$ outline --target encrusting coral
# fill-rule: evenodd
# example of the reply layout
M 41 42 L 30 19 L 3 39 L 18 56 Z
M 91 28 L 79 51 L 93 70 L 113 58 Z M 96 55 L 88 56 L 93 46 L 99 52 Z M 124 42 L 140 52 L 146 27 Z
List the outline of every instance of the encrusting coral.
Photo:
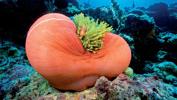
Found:
M 145 75 L 136 75 L 132 78 L 130 78 L 123 74 L 120 74 L 117 78 L 112 81 L 110 81 L 106 78 L 104 77 L 100 77 L 97 81 L 95 85 L 95 89 L 97 90 L 98 98 L 97 100 L 145 100 L 143 99 L 150 100 L 176 100 L 176 94 L 177 88 L 172 85 L 161 82 L 156 76 L 148 77 L 143 76 Z

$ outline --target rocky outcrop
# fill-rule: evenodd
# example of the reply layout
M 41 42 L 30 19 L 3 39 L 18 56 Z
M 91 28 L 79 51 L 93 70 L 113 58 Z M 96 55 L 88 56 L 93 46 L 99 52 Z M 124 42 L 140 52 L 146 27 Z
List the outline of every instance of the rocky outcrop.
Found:
M 170 6 L 164 3 L 157 3 L 153 5 L 152 5 L 146 10 L 148 14 L 149 15 L 154 18 L 157 25 L 158 26 L 162 28 L 162 30 L 174 32 L 176 33 L 177 31 L 177 10 L 176 5 L 175 3 L 170 5 Z
M 166 84 L 160 81 L 156 76 L 152 77 L 145 77 L 142 75 L 134 76 L 134 78 L 132 79 L 122 74 L 112 81 L 109 81 L 107 78 L 103 77 L 99 78 L 96 83 L 95 86 L 96 89 L 98 94 L 98 98 L 102 100 L 141 100 L 145 99 L 150 100 L 163 100 L 170 99 L 172 100 L 176 98 L 177 91 L 176 93 L 177 88 L 173 88 L 173 86 Z

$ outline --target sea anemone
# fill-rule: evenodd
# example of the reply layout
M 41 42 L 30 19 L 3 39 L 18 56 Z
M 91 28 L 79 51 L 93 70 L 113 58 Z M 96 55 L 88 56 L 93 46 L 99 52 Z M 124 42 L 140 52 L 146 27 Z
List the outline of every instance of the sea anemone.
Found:
M 55 87 L 62 90 L 74 90 L 78 91 L 83 90 L 89 87 L 94 85 L 96 80 L 101 76 L 106 76 L 107 78 L 111 78 L 115 77 L 124 71 L 129 65 L 131 58 L 131 52 L 129 46 L 125 40 L 118 35 L 113 34 L 110 32 L 112 29 L 107 23 L 92 19 L 81 14 L 74 16 L 74 22 L 68 17 L 62 14 L 56 13 L 51 13 L 45 15 L 41 17 L 33 24 L 29 30 L 26 41 L 26 51 L 29 61 L 34 68 L 39 73 L 51 83 Z

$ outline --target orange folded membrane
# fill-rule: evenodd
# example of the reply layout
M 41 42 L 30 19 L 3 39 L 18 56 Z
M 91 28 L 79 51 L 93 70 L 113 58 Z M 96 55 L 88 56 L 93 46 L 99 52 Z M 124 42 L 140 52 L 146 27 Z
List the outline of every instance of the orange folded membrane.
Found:
M 78 91 L 83 90 L 89 87 L 94 85 L 95 81 L 101 76 L 105 76 L 109 78 L 115 77 L 124 71 L 128 66 L 130 62 L 131 58 L 131 52 L 129 47 L 127 43 L 124 39 L 117 35 L 113 34 L 109 32 L 104 36 L 103 41 L 104 46 L 96 53 L 92 53 L 87 51 L 83 48 L 82 44 L 76 33 L 76 27 L 72 21 L 66 16 L 61 14 L 55 13 L 50 13 L 52 14 L 47 14 L 39 18 L 31 27 L 28 33 L 26 41 L 26 51 L 29 61 L 36 71 L 44 77 L 56 88 L 63 90 L 74 90 Z

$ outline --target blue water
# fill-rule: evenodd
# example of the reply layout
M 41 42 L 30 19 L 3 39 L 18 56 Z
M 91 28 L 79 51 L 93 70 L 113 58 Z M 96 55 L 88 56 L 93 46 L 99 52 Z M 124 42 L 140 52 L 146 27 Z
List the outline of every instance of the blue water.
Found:
M 147 7 L 155 3 L 163 2 L 169 4 L 176 2 L 177 2 L 177 0 L 134 0 L 135 4 L 136 7 Z M 78 0 L 80 3 L 81 4 L 87 3 L 90 4 L 91 7 L 93 8 L 101 6 L 110 6 L 111 2 L 111 0 Z M 133 0 L 117 0 L 117 1 L 119 4 L 121 8 L 128 7 L 132 7 L 133 1 Z

